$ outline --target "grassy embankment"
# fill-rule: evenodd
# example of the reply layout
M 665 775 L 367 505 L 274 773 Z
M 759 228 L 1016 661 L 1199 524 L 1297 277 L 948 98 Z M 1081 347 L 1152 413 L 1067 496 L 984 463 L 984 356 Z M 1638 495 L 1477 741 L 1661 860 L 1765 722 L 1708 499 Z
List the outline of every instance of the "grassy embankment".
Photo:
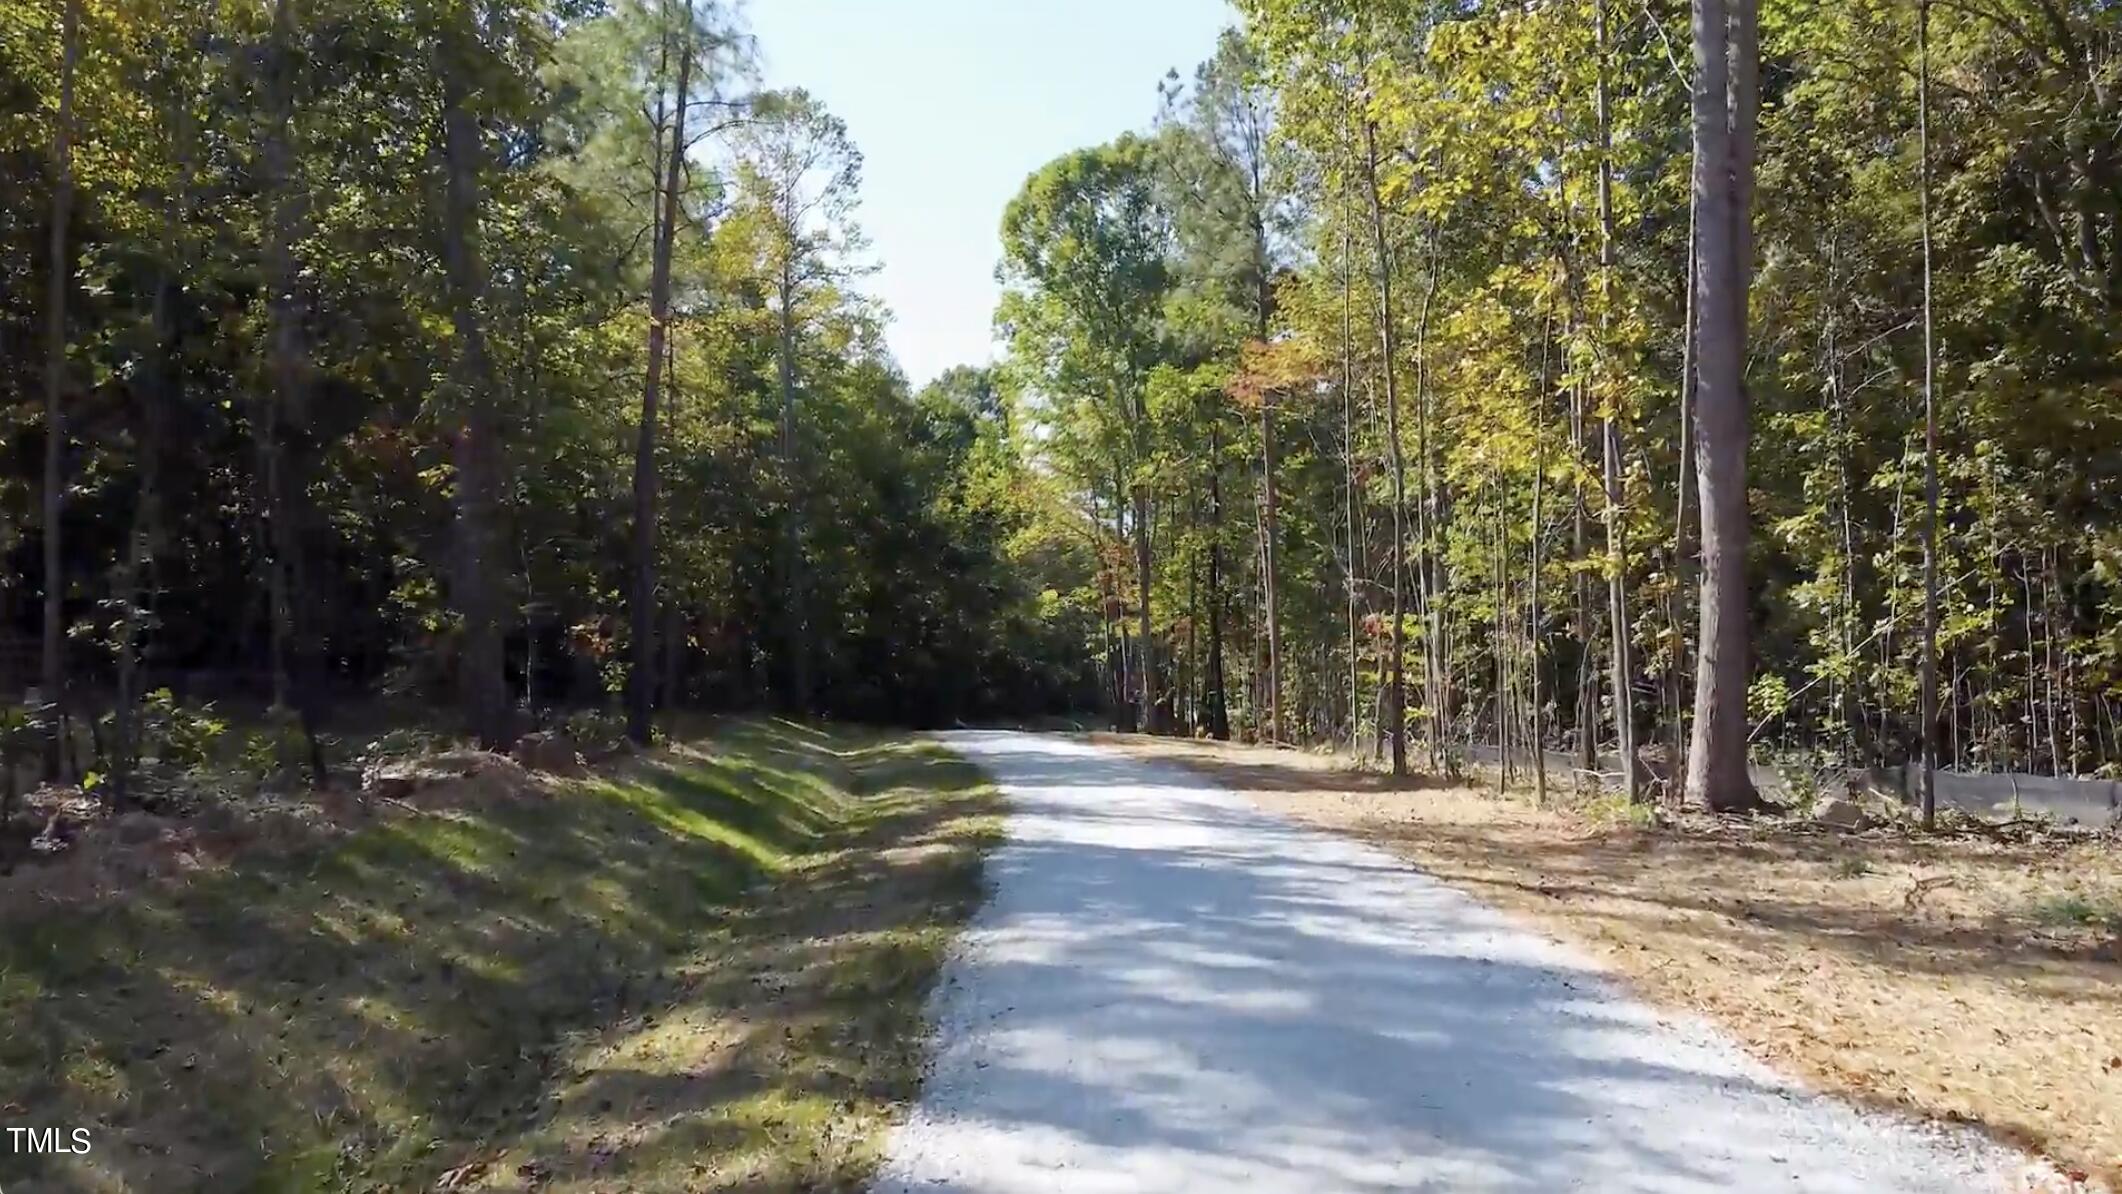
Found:
M 919 741 L 755 721 L 726 723 L 572 781 L 503 770 L 473 798 L 362 807 L 357 820 L 271 838 L 120 895 L 39 900 L 31 869 L 9 876 L 0 934 L 0 1125 L 90 1129 L 90 1153 L 31 1159 L 0 1151 L 0 1186 L 9 1191 L 561 1189 L 752 1191 L 855 1188 L 872 1169 L 883 1125 L 919 1085 L 922 1005 L 952 934 L 978 902 L 980 857 L 994 832 L 994 796 L 968 764 Z

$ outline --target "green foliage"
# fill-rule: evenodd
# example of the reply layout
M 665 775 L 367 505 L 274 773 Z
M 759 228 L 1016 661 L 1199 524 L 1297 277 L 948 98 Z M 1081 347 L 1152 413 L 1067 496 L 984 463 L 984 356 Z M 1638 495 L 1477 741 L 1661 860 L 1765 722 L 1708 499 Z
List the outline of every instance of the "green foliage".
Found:
M 627 727 L 624 717 L 614 712 L 598 709 L 584 709 L 571 712 L 561 721 L 560 730 L 583 755 L 593 758 L 623 749 L 627 743 Z
M 493 412 L 496 508 L 484 527 L 510 694 L 535 705 L 600 706 L 626 684 L 636 425 L 648 321 L 649 221 L 682 60 L 689 66 L 688 161 L 673 252 L 668 372 L 657 446 L 657 660 L 667 701 L 730 708 L 775 702 L 799 633 L 818 664 L 812 712 L 929 722 L 1049 710 L 1085 701 L 1079 622 L 1038 595 L 1073 588 L 1071 547 L 1017 540 L 1041 502 L 991 385 L 971 424 L 914 393 L 882 348 L 883 311 L 861 293 L 860 156 L 840 118 L 802 90 L 758 94 L 752 44 L 733 5 L 519 1 L 481 9 L 443 2 L 388 10 L 346 1 L 141 7 L 83 0 L 72 143 L 76 202 L 69 221 L 63 589 L 68 671 L 81 692 L 109 692 L 126 664 L 179 692 L 324 705 L 363 692 L 431 705 L 458 695 L 471 660 L 463 564 L 467 411 Z M 58 5 L 0 0 L 0 175 L 14 199 L 0 214 L 0 340 L 40 361 L 57 114 Z M 43 377 L 26 367 L 0 377 L 0 650 L 38 631 L 42 539 L 35 534 Z M 470 232 L 451 223 L 447 111 L 472 120 Z M 277 729 L 237 748 L 256 771 L 284 771 L 290 745 Z M 476 301 L 462 304 L 449 267 L 456 239 L 477 248 Z M 212 745 L 149 727 L 146 754 L 190 761 Z M 780 431 L 782 317 L 793 371 L 788 453 Z M 181 722 L 177 704 L 153 697 L 147 722 Z M 464 364 L 475 329 L 487 356 L 483 372 Z M 800 557 L 803 591 L 791 594 L 785 550 Z M 119 613 L 142 614 L 128 642 Z
M 2052 926 L 2101 928 L 2122 936 L 2122 900 L 2081 895 L 2070 895 L 2045 901 L 2035 909 L 2036 919 Z
M 216 716 L 211 703 L 194 706 L 181 704 L 166 686 L 148 693 L 140 714 L 141 755 L 145 758 L 156 758 L 169 765 L 182 768 L 204 767 L 215 761 L 221 743 L 229 729 L 227 722 Z
M 0 917 L 0 1085 L 25 1102 L 97 1136 L 90 1158 L 0 1152 L 0 1182 L 9 1187 L 75 1189 L 116 1163 L 143 1189 L 219 1189 L 433 1189 L 450 1169 L 515 1149 L 544 1159 L 584 1155 L 606 1129 L 592 1099 L 576 1114 L 578 1044 L 649 1033 L 659 1019 L 686 1026 L 684 1048 L 700 1050 L 696 1024 L 745 1021 L 782 1050 L 664 1084 L 658 1105 L 701 1129 L 667 1152 L 653 1139 L 611 1154 L 635 1184 L 676 1189 L 697 1182 L 700 1164 L 773 1175 L 766 1189 L 859 1187 L 872 1148 L 858 1148 L 917 1087 L 920 1008 L 951 932 L 974 908 L 993 795 L 965 765 L 912 742 L 731 721 L 680 754 L 645 759 L 616 776 L 434 814 L 402 810 L 346 833 L 308 822 L 279 824 L 272 843 L 159 890 L 116 898 L 8 901 Z M 774 1149 L 734 1126 L 773 1118 Z M 919 866 L 904 866 L 898 847 L 919 843 Z
M 1119 184 L 1140 149 L 1129 139 L 1060 157 L 1029 179 L 1006 219 L 1008 374 L 1037 403 L 1047 431 L 1033 447 L 1098 526 L 1108 676 L 1144 660 L 1198 709 L 1209 687 L 1203 633 L 1211 624 L 1232 649 L 1225 680 L 1242 727 L 1258 728 L 1269 679 L 1263 639 L 1282 643 L 1282 699 L 1313 732 L 1356 737 L 1378 713 L 1396 588 L 1414 661 L 1409 706 L 1429 718 L 1438 763 L 1453 740 L 1613 740 L 1608 583 L 1624 590 L 1637 670 L 1625 701 L 1640 741 L 1681 742 L 1691 711 L 1699 511 L 1682 408 L 1690 226 L 1689 33 L 1684 6 L 1245 0 L 1242 20 L 1190 80 L 1168 79 L 1141 195 Z M 2122 192 L 2107 46 L 2116 21 L 2101 5 L 2010 0 L 1980 9 L 1929 5 L 1940 493 L 1940 700 L 1946 761 L 1963 767 L 2087 773 L 2122 761 L 2122 508 L 2104 462 L 2122 438 L 2113 311 L 2122 291 Z M 1914 3 L 1766 5 L 1749 392 L 1754 741 L 1842 762 L 1901 763 L 1915 754 L 1922 597 L 1922 299 Z M 1247 357 L 1247 340 L 1267 339 L 1285 364 L 1263 373 Z M 1146 593 L 1127 555 L 1146 538 L 1157 556 Z M 1391 459 L 1406 460 L 1407 504 L 1396 511 Z M 1269 627 L 1266 560 L 1275 560 L 1275 626 Z M 1264 508 L 1270 467 L 1279 501 L 1273 525 Z M 1147 606 L 1150 643 L 1129 638 Z

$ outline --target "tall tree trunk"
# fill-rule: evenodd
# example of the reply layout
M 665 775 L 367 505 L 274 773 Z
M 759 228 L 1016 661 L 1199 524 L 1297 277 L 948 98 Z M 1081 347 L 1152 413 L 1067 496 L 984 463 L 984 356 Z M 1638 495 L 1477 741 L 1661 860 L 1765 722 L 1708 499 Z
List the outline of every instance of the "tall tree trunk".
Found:
M 1574 580 L 1573 630 L 1581 652 L 1577 667 L 1575 719 L 1579 770 L 1588 774 L 1597 772 L 1598 677 L 1595 663 L 1593 587 L 1588 565 L 1591 559 L 1589 508 L 1582 468 L 1573 470 L 1573 495 L 1571 515 L 1572 559 L 1578 563 Z M 1580 380 L 1571 380 L 1568 385 L 1571 451 L 1584 453 L 1588 436 L 1585 394 Z M 1573 310 L 1571 322 L 1574 330 L 1576 314 Z
M 1749 413 L 1743 378 L 1751 263 L 1751 203 L 1756 90 L 1755 0 L 1693 0 L 1693 30 L 1697 77 L 1693 99 L 1694 189 L 1699 212 L 1697 471 L 1702 510 L 1702 569 L 1698 668 L 1687 789 L 1691 797 L 1713 811 L 1747 808 L 1760 802 L 1748 774 L 1749 595 L 1746 574 L 1750 528 L 1746 489 Z
M 125 807 L 131 798 L 131 783 L 139 758 L 139 702 L 144 575 L 152 572 L 159 522 L 158 483 L 164 409 L 178 386 L 171 317 L 177 215 L 172 204 L 165 207 L 163 258 L 155 286 L 151 313 L 157 351 L 154 383 L 141 393 L 138 429 L 139 487 L 119 589 L 121 620 L 118 634 L 114 702 L 114 741 L 111 770 L 113 807 Z
M 1152 583 L 1151 504 L 1147 485 L 1138 482 L 1133 488 L 1133 528 L 1138 590 L 1138 670 L 1141 730 L 1153 733 L 1159 730 L 1159 721 L 1156 715 L 1156 653 L 1153 641 L 1151 590 Z
M 1358 516 L 1356 440 L 1352 386 L 1353 358 L 1352 296 L 1353 285 L 1352 206 L 1344 190 L 1341 256 L 1342 309 L 1341 316 L 1340 371 L 1347 550 L 1345 575 L 1346 622 L 1348 650 L 1347 677 L 1350 752 L 1358 751 L 1362 725 L 1360 687 L 1360 645 L 1358 605 L 1363 563 L 1363 528 Z
M 1506 642 L 1508 631 L 1508 528 L 1503 505 L 1504 486 L 1499 475 L 1494 485 L 1494 498 L 1496 505 L 1492 558 L 1495 610 L 1492 628 L 1492 660 L 1494 667 L 1493 729 L 1498 758 L 1497 793 L 1500 798 L 1506 791 L 1511 777 L 1511 739 L 1508 711 L 1510 680 Z
M 1923 537 L 1924 624 L 1921 665 L 1919 671 L 1921 734 L 1921 809 L 1924 828 L 1934 828 L 1936 807 L 1935 778 L 1938 751 L 1937 698 L 1938 579 L 1937 575 L 1939 484 L 1937 464 L 1937 423 L 1935 405 L 1935 358 L 1932 311 L 1932 239 L 1929 117 L 1929 0 L 1918 0 L 1919 193 L 1922 252 L 1922 312 L 1924 363 L 1923 398 L 1926 509 Z
M 47 779 L 58 779 L 62 764 L 62 711 L 65 691 L 62 524 L 64 507 L 63 462 L 65 431 L 64 406 L 67 366 L 66 305 L 72 278 L 72 262 L 69 241 L 73 185 L 72 149 L 75 72 L 79 38 L 79 0 L 66 0 L 62 20 L 62 54 L 59 107 L 54 129 L 53 161 L 55 172 L 51 209 L 47 287 L 47 328 L 42 495 L 43 575 L 41 682 L 47 728 L 45 767 Z
M 1431 317 L 1440 279 L 1440 266 L 1436 227 L 1432 223 L 1425 238 L 1428 262 L 1423 297 L 1417 316 L 1415 357 L 1418 454 L 1418 478 L 1423 493 L 1418 520 L 1417 600 L 1424 627 L 1425 702 L 1429 713 L 1428 754 L 1432 769 L 1441 766 L 1451 701 L 1451 683 L 1444 617 L 1445 566 L 1439 546 L 1443 525 L 1449 517 L 1435 460 L 1428 352 Z
M 309 425 L 309 365 L 304 341 L 300 273 L 294 250 L 302 224 L 302 200 L 295 181 L 293 134 L 295 66 L 293 0 L 275 0 L 269 90 L 273 112 L 264 147 L 271 205 L 266 256 L 269 285 L 270 358 L 274 392 L 261 418 L 260 449 L 263 456 L 270 554 L 268 585 L 272 606 L 271 663 L 274 707 L 296 712 L 315 785 L 323 788 L 329 780 L 318 730 L 319 667 L 303 557 L 308 505 L 307 454 L 289 448 L 294 430 Z
M 443 226 L 443 253 L 457 353 L 452 369 L 461 411 L 452 434 L 452 460 L 456 475 L 456 521 L 455 601 L 463 626 L 463 648 L 459 661 L 460 702 L 467 729 L 482 746 L 496 750 L 510 743 L 503 639 L 496 572 L 499 561 L 497 526 L 503 467 L 493 372 L 480 310 L 487 281 L 479 249 L 480 180 L 485 154 L 476 118 L 464 106 L 472 92 L 465 32 L 446 33 L 443 48 L 443 134 L 446 180 Z
M 269 667 L 273 708 L 286 709 L 290 702 L 290 654 L 294 648 L 293 601 L 290 585 L 294 539 L 290 522 L 286 427 L 294 425 L 301 403 L 302 379 L 297 272 L 293 257 L 297 199 L 292 171 L 293 64 L 291 0 L 274 0 L 267 87 L 271 111 L 262 149 L 269 202 L 265 252 L 268 287 L 269 352 L 272 393 L 259 406 L 257 434 L 258 463 L 264 491 L 269 617 Z
M 1608 554 L 1609 622 L 1612 701 L 1622 793 L 1633 803 L 1639 796 L 1632 704 L 1632 645 L 1627 590 L 1626 528 L 1623 516 L 1624 488 L 1620 399 L 1617 388 L 1602 397 L 1602 461 L 1605 492 L 1604 523 Z M 1600 226 L 1600 330 L 1599 359 L 1602 380 L 1610 380 L 1612 346 L 1608 333 L 1613 302 L 1613 275 L 1616 267 L 1612 185 L 1610 95 L 1608 76 L 1609 35 L 1605 0 L 1596 5 L 1597 68 L 1596 73 L 1596 116 L 1600 149 L 1597 177 L 1597 203 Z
M 1230 738 L 1223 633 L 1225 605 L 1222 569 L 1222 539 L 1223 517 L 1222 503 L 1221 414 L 1216 411 L 1210 423 L 1209 559 L 1208 564 L 1209 650 L 1206 685 L 1207 717 L 1210 735 L 1219 742 Z
M 677 77 L 667 145 L 662 142 L 663 128 L 655 129 L 661 175 L 657 185 L 645 383 L 636 440 L 633 483 L 634 523 L 631 607 L 628 735 L 633 741 L 646 745 L 652 737 L 658 601 L 656 568 L 657 488 L 656 442 L 662 384 L 668 349 L 672 260 L 686 140 L 685 135 L 693 54 L 691 42 L 692 14 L 690 3 L 684 6 L 685 31 L 677 43 Z M 666 29 L 666 51 L 670 45 L 670 33 Z
M 1393 328 L 1391 291 L 1392 262 L 1385 232 L 1383 204 L 1378 181 L 1378 158 L 1375 123 L 1366 119 L 1364 126 L 1366 153 L 1365 171 L 1379 300 L 1380 369 L 1384 377 L 1388 449 L 1393 490 L 1392 607 L 1388 716 L 1392 775 L 1407 775 L 1404 657 L 1406 492 L 1404 454 L 1400 435 L 1396 343 Z
M 1668 771 L 1668 800 L 1675 794 L 1687 771 L 1688 719 L 1685 714 L 1688 643 L 1684 625 L 1684 595 L 1693 571 L 1693 547 L 1687 497 L 1695 485 L 1693 467 L 1696 384 L 1695 342 L 1699 311 L 1696 298 L 1699 264 L 1699 205 L 1690 194 L 1679 394 L 1678 460 L 1675 508 L 1673 574 L 1669 591 L 1668 619 L 1673 637 L 1670 668 L 1673 704 Z
M 1541 655 L 1543 632 L 1541 597 L 1542 550 L 1544 537 L 1543 504 L 1546 476 L 1546 404 L 1551 387 L 1550 358 L 1551 329 L 1548 319 L 1543 317 L 1540 389 L 1536 392 L 1533 425 L 1535 440 L 1530 542 L 1528 635 L 1529 651 L 1531 722 L 1529 738 L 1537 804 L 1544 807 L 1548 799 L 1547 785 Z
M 1274 398 L 1271 391 L 1262 396 L 1261 412 L 1263 464 L 1263 575 L 1262 586 L 1267 636 L 1267 654 L 1265 678 L 1269 741 L 1280 744 L 1284 739 L 1280 676 L 1281 651 L 1277 583 L 1278 510 L 1275 479 L 1276 449 L 1273 412 Z
M 788 690 L 785 703 L 790 713 L 800 715 L 810 712 L 812 692 L 807 586 L 802 557 L 803 521 L 795 422 L 797 375 L 795 361 L 793 243 L 783 245 L 785 256 L 778 275 L 779 324 L 780 450 L 787 504 L 783 512 L 781 540 L 785 646 L 788 652 Z M 793 230 L 784 229 L 784 235 L 794 238 Z

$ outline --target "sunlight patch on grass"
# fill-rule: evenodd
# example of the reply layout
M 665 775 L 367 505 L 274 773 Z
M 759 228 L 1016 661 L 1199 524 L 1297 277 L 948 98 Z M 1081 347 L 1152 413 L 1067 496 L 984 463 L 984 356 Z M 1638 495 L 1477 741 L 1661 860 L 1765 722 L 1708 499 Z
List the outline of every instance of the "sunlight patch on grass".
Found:
M 734 721 L 595 777 L 477 806 L 390 815 L 350 835 L 329 834 L 126 899 L 0 919 L 0 1090 L 33 1112 L 6 1122 L 28 1126 L 95 1125 L 98 1147 L 87 1159 L 0 1157 L 5 1190 L 428 1190 L 444 1170 L 493 1159 L 489 1184 L 518 1188 L 543 1170 L 605 1182 L 622 1162 L 639 1189 L 718 1189 L 694 1168 L 759 1175 L 764 1190 L 851 1186 L 871 1136 L 918 1083 L 920 1005 L 952 931 L 977 902 L 981 835 L 956 831 L 988 814 L 993 798 L 964 764 L 929 748 L 780 723 Z M 683 1111 L 719 1126 L 731 1158 L 661 1151 Z M 603 1059 L 633 1039 L 632 1068 L 664 1086 L 618 1092 Z

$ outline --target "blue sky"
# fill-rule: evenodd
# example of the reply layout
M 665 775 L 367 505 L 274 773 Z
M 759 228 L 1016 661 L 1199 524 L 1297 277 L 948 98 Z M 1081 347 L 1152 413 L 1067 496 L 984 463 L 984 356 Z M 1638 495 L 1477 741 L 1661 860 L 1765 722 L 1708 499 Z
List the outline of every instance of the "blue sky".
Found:
M 917 387 L 951 365 L 989 360 L 1002 209 L 1031 171 L 1063 152 L 1147 126 L 1156 111 L 1156 84 L 1170 67 L 1186 75 L 1212 51 L 1217 31 L 1236 19 L 1224 0 L 749 0 L 744 10 L 758 41 L 768 86 L 804 86 L 844 120 L 865 157 L 860 221 L 883 268 L 866 285 L 895 315 L 888 336 L 895 357 Z

